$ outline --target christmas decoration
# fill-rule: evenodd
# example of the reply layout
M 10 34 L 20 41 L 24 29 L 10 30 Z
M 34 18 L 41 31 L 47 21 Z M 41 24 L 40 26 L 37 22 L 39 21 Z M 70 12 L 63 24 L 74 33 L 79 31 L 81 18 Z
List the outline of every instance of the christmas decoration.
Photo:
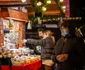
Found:
M 11 22 L 11 20 L 9 20 L 9 27 L 13 27 L 13 26 Z
M 29 20 L 27 27 L 27 29 L 32 29 L 32 27 L 30 22 Z

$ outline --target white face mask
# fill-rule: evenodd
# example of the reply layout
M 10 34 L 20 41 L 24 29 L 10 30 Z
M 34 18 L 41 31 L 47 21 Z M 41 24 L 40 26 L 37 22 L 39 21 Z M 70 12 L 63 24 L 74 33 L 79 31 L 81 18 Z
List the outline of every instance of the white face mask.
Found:
M 61 35 L 64 36 L 68 35 L 70 33 L 66 30 L 61 30 Z

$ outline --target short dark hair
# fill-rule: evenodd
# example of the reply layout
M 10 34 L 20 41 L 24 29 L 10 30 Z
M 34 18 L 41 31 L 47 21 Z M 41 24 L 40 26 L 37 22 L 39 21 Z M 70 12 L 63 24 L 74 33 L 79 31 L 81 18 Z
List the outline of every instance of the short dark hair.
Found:
M 63 27 L 68 27 L 69 29 L 70 25 L 68 22 L 64 21 L 63 21 L 60 26 L 60 27 L 65 26 Z
M 71 23 L 67 21 L 63 21 L 60 26 L 60 27 L 65 26 L 63 27 L 68 27 L 70 35 L 75 35 L 75 26 L 71 21 Z
M 38 32 L 42 31 L 43 32 L 46 30 L 44 29 L 40 28 L 39 27 Z

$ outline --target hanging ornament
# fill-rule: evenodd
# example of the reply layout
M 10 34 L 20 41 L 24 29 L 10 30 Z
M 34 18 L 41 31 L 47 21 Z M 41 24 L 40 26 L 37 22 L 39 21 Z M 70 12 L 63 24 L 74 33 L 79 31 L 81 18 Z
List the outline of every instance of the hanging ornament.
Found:
M 13 28 L 12 20 L 10 18 L 9 23 L 9 30 L 12 30 Z
M 32 29 L 32 26 L 29 20 L 27 27 L 27 29 Z
M 27 9 L 24 7 L 23 6 L 21 10 L 23 11 L 21 12 L 27 13 Z
M 63 21 L 63 18 L 61 16 L 60 18 L 60 23 L 64 22 Z
M 38 21 L 38 24 L 42 24 L 40 17 L 37 17 Z
M 12 20 L 10 18 L 9 23 L 9 27 L 13 27 L 12 23 L 11 22 Z

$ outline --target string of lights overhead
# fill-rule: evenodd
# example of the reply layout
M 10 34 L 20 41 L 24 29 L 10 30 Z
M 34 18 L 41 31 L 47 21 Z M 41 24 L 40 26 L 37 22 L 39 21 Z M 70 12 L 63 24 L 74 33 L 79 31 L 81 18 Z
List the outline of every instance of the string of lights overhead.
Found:
M 81 17 L 72 17 L 68 18 L 62 18 L 62 20 L 68 20 L 66 21 L 71 20 L 81 20 Z M 59 21 L 61 19 L 59 18 L 53 18 L 55 19 L 51 18 L 53 19 L 45 19 L 42 21 L 50 21 L 54 20 L 55 21 Z
M 41 12 L 43 12 L 47 10 L 47 6 L 52 3 L 52 0 L 30 0 L 32 5 L 34 9 L 34 11 Z M 62 11 L 64 14 L 66 10 L 66 6 L 63 6 L 62 2 L 63 4 L 64 0 L 63 0 L 56 0 L 56 2 L 61 12 Z M 28 0 L 20 0 L 24 3 Z
M 40 0 L 39 2 L 38 0 L 37 4 L 38 8 L 40 6 L 42 6 L 42 11 L 46 11 L 47 9 Z M 46 3 L 47 4 L 51 4 L 51 0 L 47 0 Z
M 43 12 L 47 10 L 47 7 L 50 3 L 51 5 L 51 0 L 30 0 L 32 5 L 35 12 Z

